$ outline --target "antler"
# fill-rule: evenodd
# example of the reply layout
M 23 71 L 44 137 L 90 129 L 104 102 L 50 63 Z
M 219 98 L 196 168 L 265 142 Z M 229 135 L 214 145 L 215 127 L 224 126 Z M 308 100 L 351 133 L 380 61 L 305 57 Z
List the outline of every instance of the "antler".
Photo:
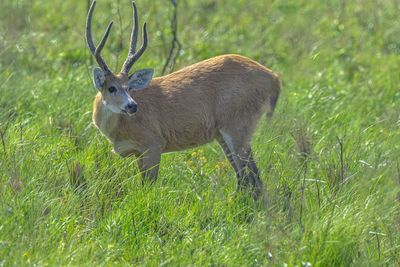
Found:
M 146 23 L 144 23 L 143 28 L 143 41 L 142 45 L 138 51 L 136 52 L 137 41 L 138 31 L 138 26 L 137 28 L 138 21 L 137 8 L 135 2 L 132 2 L 133 8 L 134 17 L 133 20 L 134 23 L 132 32 L 131 36 L 131 40 L 129 52 L 127 58 L 122 67 L 121 72 L 127 74 L 135 62 L 141 57 L 145 50 L 146 50 L 148 41 L 147 38 L 147 28 Z
M 106 42 L 110 32 L 113 22 L 111 21 L 108 26 L 105 33 L 102 38 L 97 48 L 95 47 L 92 36 L 91 27 L 92 15 L 96 4 L 96 0 L 93 0 L 92 4 L 91 5 L 87 16 L 86 27 L 86 36 L 87 44 L 92 54 L 95 58 L 99 66 L 107 73 L 112 73 L 111 71 L 103 59 L 101 55 L 101 52 Z

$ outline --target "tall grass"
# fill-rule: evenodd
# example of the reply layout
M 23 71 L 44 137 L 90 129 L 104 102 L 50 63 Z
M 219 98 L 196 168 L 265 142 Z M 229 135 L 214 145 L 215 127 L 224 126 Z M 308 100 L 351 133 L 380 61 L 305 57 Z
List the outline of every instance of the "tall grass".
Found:
M 355 266 L 400 265 L 400 130 L 400 83 L 399 70 L 400 36 L 399 6 L 396 1 L 282 1 L 179 0 L 179 36 L 183 49 L 177 61 L 177 68 L 223 53 L 239 53 L 257 60 L 279 73 L 283 81 L 283 91 L 273 120 L 262 120 L 253 139 L 253 148 L 268 192 L 269 206 L 254 201 L 246 194 L 235 194 L 235 176 L 217 143 L 183 152 L 163 155 L 159 178 L 155 185 L 142 185 L 134 158 L 123 159 L 111 153 L 111 146 L 91 123 L 91 105 L 95 92 L 92 85 L 89 55 L 83 38 L 87 1 L 0 1 L 0 266 L 47 265 L 222 265 Z M 167 55 L 171 36 L 169 21 L 173 11 L 168 1 L 137 1 L 142 21 L 149 21 L 149 48 L 135 68 L 152 67 L 159 75 Z M 131 24 L 130 1 L 105 1 L 100 1 L 95 12 L 93 29 L 98 41 L 109 19 L 117 22 L 103 55 L 114 69 L 118 69 L 126 54 Z

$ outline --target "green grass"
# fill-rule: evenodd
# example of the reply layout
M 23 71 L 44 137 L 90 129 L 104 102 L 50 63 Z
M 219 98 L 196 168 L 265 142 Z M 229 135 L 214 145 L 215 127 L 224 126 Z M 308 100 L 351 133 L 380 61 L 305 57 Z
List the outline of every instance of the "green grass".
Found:
M 236 53 L 251 57 L 279 73 L 283 81 L 283 90 L 273 119 L 261 121 L 253 140 L 253 147 L 269 197 L 269 207 L 245 194 L 235 194 L 236 178 L 218 145 L 214 143 L 188 151 L 163 155 L 157 184 L 142 186 L 134 158 L 123 159 L 111 153 L 110 144 L 91 123 L 91 106 L 95 92 L 92 85 L 88 50 L 84 41 L 84 22 L 87 8 L 86 1 L 0 1 L 0 166 L 0 266 L 37 266 L 156 265 L 296 266 L 398 266 L 400 262 L 400 58 L 400 7 L 396 1 L 382 0 L 344 1 L 287 1 L 179 0 L 179 35 L 183 50 L 177 61 L 177 68 L 223 53 Z M 98 41 L 110 18 L 116 22 L 103 55 L 115 71 L 119 68 L 127 52 L 131 18 L 130 1 L 105 1 L 99 1 L 95 12 L 93 29 Z M 171 6 L 167 1 L 137 0 L 141 21 L 149 21 L 149 48 L 136 67 L 153 67 L 159 76 L 169 47 Z

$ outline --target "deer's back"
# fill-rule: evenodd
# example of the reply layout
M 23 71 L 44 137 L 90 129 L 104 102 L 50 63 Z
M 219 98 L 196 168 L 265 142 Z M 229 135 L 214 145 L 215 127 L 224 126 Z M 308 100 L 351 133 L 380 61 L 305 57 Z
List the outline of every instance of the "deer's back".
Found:
M 150 87 L 145 90 L 137 92 L 132 95 L 138 102 L 139 110 L 136 115 L 139 120 L 141 115 L 147 117 L 142 119 L 147 129 L 158 133 L 165 141 L 165 150 L 170 151 L 188 148 L 206 143 L 214 139 L 219 128 L 235 120 L 258 120 L 270 95 L 274 93 L 277 77 L 271 71 L 259 64 L 242 56 L 232 55 L 225 55 L 203 61 L 166 76 L 155 78 Z

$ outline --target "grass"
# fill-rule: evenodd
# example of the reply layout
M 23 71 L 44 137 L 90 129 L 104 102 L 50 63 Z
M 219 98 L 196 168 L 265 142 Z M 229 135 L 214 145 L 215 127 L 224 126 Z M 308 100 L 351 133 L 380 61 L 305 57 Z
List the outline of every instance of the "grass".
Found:
M 134 158 L 123 159 L 111 153 L 109 143 L 91 123 L 91 105 L 95 92 L 92 85 L 89 56 L 83 37 L 87 3 L 83 1 L 0 1 L 0 154 L 0 266 L 117 265 L 194 265 L 259 266 L 395 266 L 400 264 L 400 99 L 399 76 L 400 32 L 399 7 L 395 1 L 316 1 L 245 1 L 181 0 L 178 12 L 179 36 L 183 49 L 177 61 L 177 68 L 223 53 L 237 53 L 253 58 L 279 73 L 283 81 L 283 91 L 272 121 L 262 120 L 253 139 L 253 147 L 271 203 L 266 207 L 245 194 L 235 194 L 235 176 L 216 143 L 183 152 L 163 155 L 157 184 L 142 186 Z M 149 48 L 136 67 L 153 67 L 159 76 L 169 48 L 171 6 L 167 1 L 137 1 L 141 21 L 149 21 Z M 131 13 L 129 1 L 99 1 L 94 17 L 94 33 L 98 40 L 110 18 L 116 22 L 104 55 L 113 69 L 119 68 L 127 52 Z

